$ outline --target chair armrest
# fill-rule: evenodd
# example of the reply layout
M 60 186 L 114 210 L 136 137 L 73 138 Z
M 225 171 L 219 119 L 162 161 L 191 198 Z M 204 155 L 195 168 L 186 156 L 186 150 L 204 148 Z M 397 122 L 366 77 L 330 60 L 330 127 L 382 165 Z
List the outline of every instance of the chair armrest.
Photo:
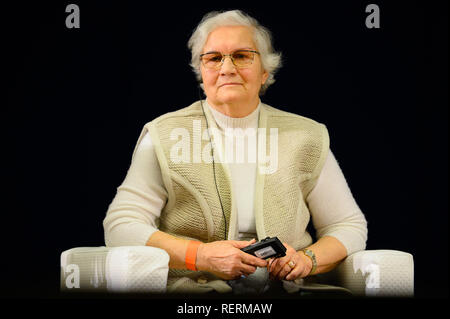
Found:
M 139 246 L 123 246 L 119 247 L 84 247 L 72 248 L 61 253 L 61 276 L 60 289 L 65 292 L 70 291 L 121 292 L 151 292 L 158 293 L 165 292 L 167 283 L 169 256 L 164 250 L 155 247 Z
M 357 252 L 348 256 L 345 260 L 332 271 L 329 276 L 336 285 L 349 289 L 354 295 L 365 296 L 396 297 L 412 297 L 414 294 L 414 264 L 412 255 L 405 252 L 393 250 L 368 250 Z

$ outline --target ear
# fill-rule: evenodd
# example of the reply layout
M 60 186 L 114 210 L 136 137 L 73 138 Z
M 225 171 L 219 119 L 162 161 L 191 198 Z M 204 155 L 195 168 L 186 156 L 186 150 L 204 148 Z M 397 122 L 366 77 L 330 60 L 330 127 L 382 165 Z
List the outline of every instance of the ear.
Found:
M 265 84 L 265 83 L 267 80 L 269 76 L 269 74 L 265 69 L 262 75 L 262 83 L 261 83 L 262 85 Z

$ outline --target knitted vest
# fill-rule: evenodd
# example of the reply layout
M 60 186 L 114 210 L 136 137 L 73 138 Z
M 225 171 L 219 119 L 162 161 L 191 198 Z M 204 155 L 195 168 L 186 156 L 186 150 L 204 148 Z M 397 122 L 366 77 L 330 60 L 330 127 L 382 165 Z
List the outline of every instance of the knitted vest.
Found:
M 137 145 L 148 130 L 151 137 L 160 166 L 164 184 L 168 193 L 168 200 L 160 216 L 159 223 L 159 230 L 178 237 L 208 242 L 224 239 L 225 230 L 224 211 L 227 228 L 227 239 L 236 239 L 238 234 L 236 205 L 233 200 L 230 173 L 226 163 L 220 163 L 215 156 L 215 174 L 223 210 L 217 194 L 212 163 L 195 160 L 193 153 L 204 149 L 208 150 L 209 141 L 193 138 L 201 124 L 201 133 L 206 129 L 206 122 L 200 101 L 198 101 L 187 107 L 161 116 L 146 124 L 143 129 Z M 259 123 L 259 128 L 266 128 L 266 155 L 270 152 L 269 138 L 270 128 L 278 128 L 278 168 L 270 174 L 257 172 L 255 188 L 254 211 L 258 239 L 275 236 L 297 250 L 312 244 L 312 239 L 306 229 L 310 219 L 310 214 L 305 199 L 316 183 L 325 161 L 329 146 L 328 132 L 325 126 L 310 119 L 261 104 Z M 225 292 L 231 289 L 225 282 L 210 274 L 181 270 L 170 269 L 168 281 L 168 291 L 197 292 L 215 290 Z M 188 153 L 185 161 L 173 161 L 174 146 L 181 141 L 178 135 L 183 136 Z M 218 129 L 215 121 L 208 107 L 203 107 L 209 126 Z M 199 284 L 196 280 L 201 275 L 207 278 L 207 282 Z

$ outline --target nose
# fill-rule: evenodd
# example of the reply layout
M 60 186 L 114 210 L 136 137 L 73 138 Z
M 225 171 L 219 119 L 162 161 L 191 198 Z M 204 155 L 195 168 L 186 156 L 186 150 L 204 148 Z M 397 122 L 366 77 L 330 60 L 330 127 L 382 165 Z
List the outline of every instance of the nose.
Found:
M 230 56 L 225 56 L 224 59 L 223 63 L 220 69 L 220 74 L 223 75 L 227 75 L 236 73 L 236 68 Z

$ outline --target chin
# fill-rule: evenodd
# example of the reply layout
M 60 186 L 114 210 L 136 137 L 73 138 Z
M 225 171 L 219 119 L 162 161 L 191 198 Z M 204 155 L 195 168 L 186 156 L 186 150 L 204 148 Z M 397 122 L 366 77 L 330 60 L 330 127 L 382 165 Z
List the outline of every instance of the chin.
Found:
M 236 101 L 245 99 L 246 96 L 240 92 L 227 92 L 224 94 L 220 94 L 219 97 L 223 102 L 228 103 Z
M 222 98 L 221 99 L 222 102 L 227 104 L 232 103 L 239 102 L 237 101 L 242 101 L 243 99 L 242 97 L 238 96 L 230 96 Z

